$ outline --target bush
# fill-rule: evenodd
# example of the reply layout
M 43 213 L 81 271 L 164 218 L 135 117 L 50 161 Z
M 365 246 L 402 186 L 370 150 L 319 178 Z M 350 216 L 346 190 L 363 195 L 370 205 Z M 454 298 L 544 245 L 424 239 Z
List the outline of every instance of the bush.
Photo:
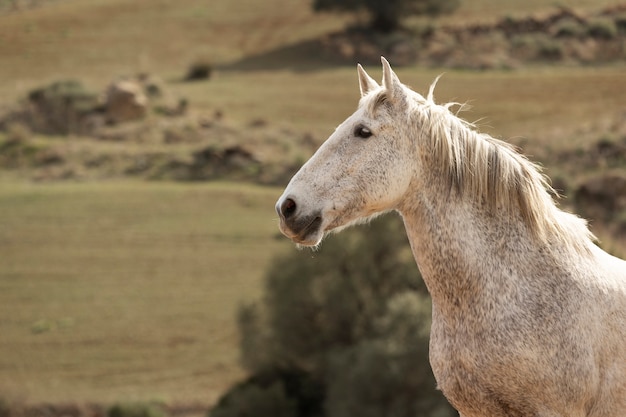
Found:
M 541 59 L 550 60 L 557 60 L 563 57 L 563 48 L 559 42 L 548 38 L 539 38 L 537 46 L 538 57 Z
M 31 91 L 28 98 L 31 107 L 29 127 L 34 131 L 47 134 L 62 134 L 79 133 L 81 129 L 81 119 L 88 114 L 97 111 L 99 107 L 98 95 L 86 89 L 80 81 L 74 80 L 65 80 L 55 82 Z
M 378 337 L 363 341 L 332 356 L 331 374 L 328 379 L 329 384 L 327 405 L 328 415 L 335 417 L 347 417 L 351 416 L 374 417 L 383 415 L 402 416 L 454 415 L 454 410 L 449 406 L 441 393 L 433 391 L 436 384 L 428 362 L 428 344 L 430 324 L 430 303 L 428 297 L 417 293 L 407 292 L 398 295 L 389 300 L 386 314 L 378 322 Z
M 322 385 L 313 379 L 305 372 L 297 370 L 278 370 L 262 371 L 231 389 L 228 394 L 221 398 L 218 404 L 209 412 L 208 417 L 313 417 L 320 416 L 322 412 L 321 408 L 324 392 Z
M 412 287 L 424 291 L 424 287 L 412 257 L 404 229 L 398 218 L 388 216 L 384 219 L 378 219 L 369 225 L 327 239 L 314 257 L 307 253 L 295 252 L 276 260 L 269 270 L 266 280 L 266 296 L 265 303 L 268 313 L 268 324 L 272 332 L 274 356 L 305 369 L 309 367 L 320 368 L 327 352 L 350 345 L 373 334 L 375 321 L 384 313 L 389 298 Z
M 617 29 L 620 33 L 626 33 L 626 12 L 625 12 L 618 15 L 614 18 L 615 25 Z
M 0 417 L 11 417 L 11 407 L 8 401 L 0 397 Z
M 558 22 L 554 28 L 554 35 L 559 38 L 581 38 L 587 34 L 585 27 L 577 21 L 573 19 L 566 19 Z
M 151 403 L 121 403 L 112 406 L 107 412 L 107 417 L 166 417 L 166 415 L 162 408 L 155 404 Z
M 523 59 L 534 60 L 556 60 L 562 58 L 563 54 L 563 48 L 559 41 L 554 39 L 547 35 L 541 34 L 523 34 L 513 38 L 512 45 L 515 53 Z
M 209 62 L 205 60 L 200 60 L 191 64 L 189 68 L 185 77 L 185 80 L 188 81 L 205 80 L 210 78 L 212 74 L 213 70 L 213 66 Z
M 588 26 L 588 34 L 593 37 L 596 38 L 608 40 L 616 38 L 618 35 L 618 29 L 616 23 L 612 19 L 606 18 L 599 18 L 590 22 Z
M 412 15 L 425 15 L 434 16 L 442 14 L 450 13 L 457 9 L 460 3 L 460 0 L 389 0 L 383 1 L 361 0 L 313 0 L 313 9 L 316 11 L 341 11 L 358 12 L 362 10 L 366 11 L 370 17 L 370 25 L 372 29 L 381 32 L 391 32 L 399 28 L 401 20 Z
M 12 169 L 28 166 L 32 166 L 36 164 L 37 160 L 37 156 L 48 149 L 47 145 L 36 142 L 31 138 L 29 130 L 21 124 L 17 123 L 13 123 L 7 127 L 7 131 L 3 138 L 0 134 L 0 167 Z
M 240 308 L 239 320 L 242 362 L 253 376 L 252 380 L 234 388 L 224 396 L 210 417 L 257 415 L 244 413 L 264 406 L 265 400 L 281 412 L 288 413 L 292 406 L 296 407 L 298 417 L 393 415 L 398 417 L 424 415 L 452 416 L 453 411 L 441 394 L 435 391 L 435 382 L 428 361 L 428 343 L 430 324 L 430 300 L 414 263 L 402 223 L 397 216 L 386 216 L 369 224 L 328 238 L 317 253 L 291 251 L 288 255 L 276 259 L 267 272 L 264 301 Z M 267 382 L 267 373 L 283 375 L 299 374 L 298 378 L 274 378 Z
M 297 417 L 294 402 L 286 397 L 283 386 L 279 384 L 275 384 L 265 388 L 254 385 L 251 385 L 241 389 L 231 396 L 232 401 L 220 404 L 210 412 L 209 417 L 264 417 L 268 416 L 279 417 Z

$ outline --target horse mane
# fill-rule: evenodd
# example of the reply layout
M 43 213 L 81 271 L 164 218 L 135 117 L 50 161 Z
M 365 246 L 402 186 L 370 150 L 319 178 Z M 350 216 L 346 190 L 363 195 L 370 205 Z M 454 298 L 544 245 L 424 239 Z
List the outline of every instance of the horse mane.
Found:
M 541 171 L 540 167 L 515 150 L 512 145 L 475 130 L 475 125 L 460 118 L 449 109 L 458 105 L 462 111 L 465 105 L 455 103 L 437 104 L 434 100 L 434 89 L 439 77 L 431 85 L 426 98 L 406 87 L 409 123 L 416 130 L 415 136 L 429 153 L 429 157 L 443 170 L 443 174 L 437 177 L 439 189 L 456 191 L 457 195 L 474 199 L 484 204 L 493 214 L 514 216 L 519 215 L 534 236 L 543 242 L 560 241 L 582 253 L 589 253 L 589 240 L 595 240 L 584 219 L 560 210 L 552 197 L 559 195 L 549 184 L 548 179 Z M 382 89 L 369 102 L 369 109 L 373 111 L 388 100 L 388 93 Z

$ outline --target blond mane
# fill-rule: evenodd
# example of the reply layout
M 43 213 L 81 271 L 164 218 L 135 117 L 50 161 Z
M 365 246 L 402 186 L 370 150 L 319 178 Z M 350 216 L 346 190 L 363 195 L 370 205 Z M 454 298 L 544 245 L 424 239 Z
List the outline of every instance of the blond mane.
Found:
M 457 103 L 437 104 L 434 100 L 434 89 L 439 77 L 431 85 L 426 98 L 407 88 L 409 124 L 415 131 L 414 136 L 427 151 L 431 159 L 444 173 L 438 177 L 440 190 L 454 189 L 458 195 L 485 203 L 488 209 L 499 215 L 519 215 L 535 237 L 546 242 L 558 240 L 585 254 L 589 249 L 588 241 L 596 239 L 588 229 L 585 220 L 559 209 L 552 197 L 558 195 L 550 185 L 538 166 L 516 151 L 512 145 L 475 130 L 475 125 L 460 118 L 449 110 L 455 106 L 465 107 Z M 387 91 L 381 89 L 363 102 L 372 114 L 387 101 Z

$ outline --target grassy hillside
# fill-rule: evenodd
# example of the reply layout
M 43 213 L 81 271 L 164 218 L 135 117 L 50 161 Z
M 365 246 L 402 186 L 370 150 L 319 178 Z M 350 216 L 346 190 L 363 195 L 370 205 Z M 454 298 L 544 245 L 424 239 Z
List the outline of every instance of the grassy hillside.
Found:
M 0 397 L 30 401 L 105 401 L 151 399 L 171 401 L 210 401 L 241 373 L 236 367 L 237 356 L 234 317 L 238 304 L 258 295 L 261 276 L 270 257 L 289 243 L 277 238 L 273 206 L 278 190 L 222 183 L 200 185 L 125 183 L 59 185 L 3 184 L 0 188 L 0 246 L 3 253 L 0 271 Z
M 103 402 L 156 399 L 171 402 L 210 402 L 243 373 L 237 366 L 237 338 L 233 315 L 240 302 L 260 295 L 260 280 L 271 257 L 280 250 L 292 250 L 289 241 L 278 239 L 273 204 L 281 189 L 229 183 L 180 184 L 121 180 L 113 174 L 104 181 L 32 183 L 32 170 L 0 172 L 0 399 L 30 402 Z M 357 106 L 358 90 L 355 68 L 317 61 L 305 42 L 343 27 L 351 17 L 313 14 L 306 0 L 266 0 L 261 8 L 254 0 L 54 0 L 16 13 L 0 8 L 0 108 L 13 105 L 33 88 L 58 79 L 77 78 L 98 92 L 115 77 L 146 71 L 165 79 L 170 95 L 188 98 L 194 118 L 220 110 L 224 115 L 221 127 L 244 145 L 260 146 L 255 123 L 269 126 L 263 134 L 269 140 L 290 140 L 284 148 L 299 148 L 297 139 L 308 132 L 318 144 Z M 468 102 L 475 107 L 463 117 L 479 121 L 481 129 L 523 145 L 529 154 L 541 157 L 550 172 L 555 157 L 562 148 L 581 152 L 606 131 L 605 126 L 623 115 L 626 80 L 623 63 L 600 67 L 535 67 L 506 72 L 447 71 L 437 87 L 437 100 Z M 33 135 L 36 146 L 53 147 L 74 164 L 83 153 L 136 155 L 153 151 L 176 155 L 207 143 L 171 144 L 138 140 L 105 142 L 77 136 L 65 137 Z M 545 1 L 468 0 L 446 23 L 461 24 L 547 9 Z M 422 93 L 441 71 L 414 66 L 397 70 L 402 80 Z M 198 59 L 210 60 L 219 70 L 210 81 L 191 83 L 179 82 L 190 63 Z M 609 0 L 575 0 L 566 5 L 594 9 L 615 3 Z M 265 61 L 259 70 L 242 70 L 236 63 L 252 56 Z M 373 77 L 380 78 L 380 67 L 367 68 Z
M 500 137 L 539 140 L 554 128 L 576 128 L 614 114 L 623 104 L 623 98 L 626 93 L 626 79 L 623 75 L 623 66 L 598 68 L 536 68 L 510 72 L 476 72 L 429 70 L 418 68 L 401 68 L 396 71 L 402 81 L 424 94 L 436 76 L 443 73 L 436 90 L 436 99 L 441 102 L 453 101 L 466 102 L 472 105 L 472 109 L 461 116 L 469 120 L 480 120 L 481 129 Z M 216 81 L 197 86 L 187 85 L 181 86 L 181 90 L 203 106 L 223 109 L 226 115 L 237 120 L 265 119 L 271 123 L 288 124 L 313 132 L 321 140 L 326 138 L 342 120 L 355 110 L 359 95 L 355 68 L 349 67 L 309 73 L 297 73 L 282 71 L 220 74 Z M 380 66 L 368 67 L 367 72 L 380 81 L 381 71 Z
M 168 77 L 180 76 L 194 59 L 205 58 L 216 64 L 222 64 L 317 37 L 330 31 L 342 28 L 352 17 L 312 13 L 308 0 L 267 0 L 261 8 L 252 0 L 214 0 L 209 4 L 201 0 L 182 0 L 175 2 L 163 0 L 92 0 L 87 2 L 78 0 L 40 2 L 42 6 L 22 12 L 0 14 L 0 54 L 3 62 L 0 71 L 0 95 L 10 98 L 45 80 L 73 77 L 79 77 L 95 83 L 105 83 L 115 76 L 142 71 L 149 71 Z M 552 5 L 542 1 L 516 1 L 503 3 L 496 0 L 464 1 L 458 13 L 445 19 L 453 22 L 485 19 L 551 9 Z M 560 4 L 585 9 L 614 4 L 611 0 L 571 0 Z M 278 57 L 287 68 L 295 58 L 304 58 L 296 51 L 295 55 Z
M 293 68 L 305 69 L 298 62 L 317 62 L 301 42 L 343 27 L 352 17 L 311 13 L 308 1 L 270 0 L 261 8 L 253 6 L 250 0 L 215 0 L 208 6 L 201 0 L 183 0 L 176 2 L 145 0 L 93 0 L 88 2 L 67 0 L 63 1 L 41 2 L 42 6 L 22 12 L 0 14 L 0 81 L 0 105 L 13 102 L 34 88 L 52 80 L 78 78 L 94 89 L 99 89 L 116 77 L 146 71 L 173 82 L 168 86 L 173 94 L 188 98 L 195 109 L 220 109 L 239 124 L 259 118 L 312 131 L 322 138 L 355 107 L 357 95 L 354 67 L 313 66 L 314 72 L 292 72 Z M 510 73 L 470 73 L 449 71 L 440 84 L 438 97 L 442 100 L 470 101 L 475 104 L 477 113 L 466 117 L 478 119 L 485 117 L 496 133 L 504 137 L 528 136 L 539 121 L 539 128 L 595 119 L 598 106 L 610 109 L 619 103 L 625 82 L 619 68 L 567 68 L 517 71 Z M 483 0 L 476 2 L 463 2 L 458 13 L 444 19 L 444 23 L 485 19 L 553 9 L 541 1 L 504 3 L 493 0 Z M 177 83 L 194 60 L 205 59 L 219 67 L 251 55 L 264 57 L 267 70 L 247 72 L 222 70 L 208 83 Z M 415 68 L 399 70 L 403 80 L 422 92 L 440 71 Z M 615 3 L 611 1 L 575 0 L 564 4 L 583 9 L 596 9 Z M 276 54 L 272 52 L 293 44 L 301 45 L 299 49 Z M 368 68 L 374 74 L 379 74 L 379 68 Z

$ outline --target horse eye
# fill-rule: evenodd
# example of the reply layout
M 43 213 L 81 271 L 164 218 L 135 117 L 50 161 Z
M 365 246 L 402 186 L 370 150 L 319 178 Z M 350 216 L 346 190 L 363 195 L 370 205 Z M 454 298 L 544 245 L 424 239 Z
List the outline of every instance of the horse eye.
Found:
M 355 128 L 355 133 L 354 131 L 355 136 L 365 139 L 369 138 L 372 134 L 371 130 L 364 126 L 360 125 Z

